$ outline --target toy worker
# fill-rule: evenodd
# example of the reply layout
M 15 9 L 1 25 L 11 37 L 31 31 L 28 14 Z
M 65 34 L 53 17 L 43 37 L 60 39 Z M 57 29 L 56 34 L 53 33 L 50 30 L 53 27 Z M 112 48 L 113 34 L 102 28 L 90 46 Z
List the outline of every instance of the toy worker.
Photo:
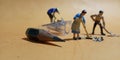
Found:
M 57 8 L 51 8 L 47 11 L 48 17 L 49 15 L 50 21 L 51 23 L 55 22 L 56 16 L 55 18 L 55 13 L 56 13 L 60 14 Z
M 82 12 L 81 13 L 77 13 L 74 17 L 73 19 L 75 20 L 73 21 L 71 29 L 72 29 L 73 37 L 74 40 L 81 39 L 81 37 L 79 37 L 80 31 L 80 26 L 81 20 L 85 25 L 85 20 L 84 15 L 87 13 L 86 10 L 82 10 Z M 77 36 L 76 37 L 76 35 L 77 35 Z
M 97 14 L 91 15 L 91 18 L 94 22 L 93 31 L 92 29 L 92 33 L 93 35 L 96 27 L 96 25 L 99 25 L 101 31 L 101 35 L 105 35 L 103 32 L 103 28 L 104 26 L 105 28 L 105 24 L 104 17 L 102 16 L 104 12 L 101 10 L 100 9 L 99 14 Z M 103 27 L 102 25 L 100 21 L 102 20 L 103 24 Z

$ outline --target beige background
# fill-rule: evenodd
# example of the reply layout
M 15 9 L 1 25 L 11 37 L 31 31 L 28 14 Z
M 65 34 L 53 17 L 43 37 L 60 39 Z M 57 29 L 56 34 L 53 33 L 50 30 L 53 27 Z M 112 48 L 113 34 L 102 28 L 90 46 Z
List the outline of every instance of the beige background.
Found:
M 63 18 L 66 20 L 72 20 L 73 17 L 76 13 L 81 12 L 82 9 L 86 9 L 88 13 L 87 14 L 85 17 L 86 17 L 87 23 L 86 25 L 89 33 L 91 33 L 93 24 L 93 22 L 90 18 L 89 16 L 92 14 L 94 14 L 98 13 L 99 10 L 104 10 L 105 13 L 104 14 L 107 29 L 117 34 L 119 34 L 120 32 L 120 20 L 119 22 L 120 16 L 120 1 L 118 0 L 90 0 L 92 1 L 84 0 L 0 0 L 0 60 L 120 60 L 120 37 L 104 37 L 105 40 L 102 42 L 96 42 L 89 40 L 84 40 L 86 39 L 76 41 L 72 40 L 64 42 L 53 42 L 45 43 L 39 42 L 41 43 L 27 41 L 25 40 L 26 36 L 25 37 L 25 32 L 28 27 L 38 27 L 41 25 L 49 23 L 49 18 L 46 13 L 48 9 L 52 7 L 56 7 L 60 10 L 61 16 L 58 16 L 58 18 L 64 17 Z M 59 36 L 64 39 L 71 38 L 72 38 L 72 34 L 70 33 L 69 35 L 62 37 L 64 36 Z M 99 27 L 96 28 L 96 33 L 100 34 L 99 33 Z M 84 34 L 84 32 L 82 28 L 81 29 L 81 34 Z

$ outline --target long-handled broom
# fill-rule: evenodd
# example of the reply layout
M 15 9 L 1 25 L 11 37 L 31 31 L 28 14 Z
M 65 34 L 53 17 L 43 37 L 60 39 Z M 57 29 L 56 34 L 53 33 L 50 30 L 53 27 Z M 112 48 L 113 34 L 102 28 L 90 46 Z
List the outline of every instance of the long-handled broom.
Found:
M 86 39 L 92 39 L 92 37 L 90 37 L 87 30 L 85 25 L 81 19 L 82 24 L 87 36 Z

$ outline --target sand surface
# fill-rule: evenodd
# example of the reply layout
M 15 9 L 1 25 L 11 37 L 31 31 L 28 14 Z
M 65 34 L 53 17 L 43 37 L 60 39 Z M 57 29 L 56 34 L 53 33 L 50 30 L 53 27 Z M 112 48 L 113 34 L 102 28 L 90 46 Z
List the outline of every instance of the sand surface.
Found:
M 46 13 L 48 9 L 52 7 L 56 7 L 60 10 L 61 16 L 56 16 L 59 18 L 63 17 L 65 21 L 66 20 L 72 20 L 73 17 L 76 13 L 81 12 L 82 9 L 86 9 L 87 10 L 86 19 L 87 21 L 86 26 L 89 33 L 91 33 L 93 24 L 93 22 L 90 18 L 90 15 L 93 14 L 97 14 L 99 10 L 103 10 L 105 12 L 104 15 L 106 24 L 106 28 L 110 31 L 114 33 L 119 34 L 120 32 L 120 8 L 120 1 L 118 0 L 90 0 L 92 1 L 84 0 L 0 0 L 0 60 L 120 60 L 120 37 L 109 37 L 105 36 L 104 39 L 105 40 L 101 42 L 97 42 L 90 40 L 86 40 L 86 39 L 74 41 L 75 40 L 68 40 L 65 42 L 57 42 L 53 41 L 47 42 L 43 42 L 29 41 L 26 39 L 25 32 L 27 28 L 32 27 L 37 28 L 41 25 L 45 24 L 50 23 L 49 18 Z M 72 34 L 70 33 L 69 35 L 65 36 L 59 36 L 63 39 L 67 39 L 72 38 Z M 81 26 L 81 34 L 85 34 L 84 30 Z M 99 33 L 99 27 L 96 28 L 96 33 L 100 34 Z

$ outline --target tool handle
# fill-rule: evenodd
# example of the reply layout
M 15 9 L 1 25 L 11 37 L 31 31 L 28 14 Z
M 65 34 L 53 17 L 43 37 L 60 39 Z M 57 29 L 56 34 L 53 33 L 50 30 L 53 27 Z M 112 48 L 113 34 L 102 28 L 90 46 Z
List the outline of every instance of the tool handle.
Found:
M 85 25 L 82 20 L 81 20 L 83 27 L 87 35 L 87 37 L 90 37 L 88 33 Z

